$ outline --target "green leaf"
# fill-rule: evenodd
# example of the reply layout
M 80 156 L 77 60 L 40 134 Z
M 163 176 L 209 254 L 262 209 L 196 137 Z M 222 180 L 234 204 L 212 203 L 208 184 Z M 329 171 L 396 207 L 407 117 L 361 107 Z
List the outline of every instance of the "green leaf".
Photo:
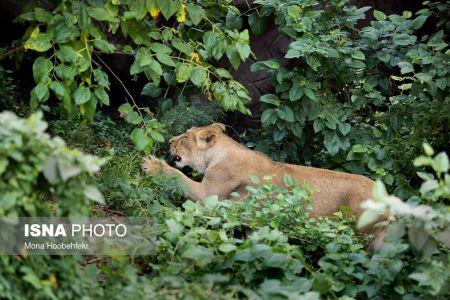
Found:
M 153 129 L 150 133 L 151 138 L 156 141 L 159 142 L 164 142 L 164 138 L 162 134 L 159 132 L 154 130 Z
M 243 21 L 241 17 L 240 17 L 235 13 L 231 11 L 229 11 L 226 16 L 226 20 L 225 18 L 226 24 L 226 28 L 229 30 L 240 30 L 243 24 Z
M 216 195 L 209 195 L 211 196 L 207 196 L 204 200 L 205 205 L 209 210 L 213 210 L 213 209 L 217 208 L 219 201 L 218 196 Z
M 196 25 L 198 25 L 201 21 L 202 19 L 206 17 L 205 11 L 200 5 L 196 5 L 192 3 L 189 3 L 186 7 L 193 24 Z
M 403 74 L 414 72 L 414 68 L 412 64 L 408 62 L 399 62 L 398 65 L 401 69 L 400 71 L 402 75 Z
M 289 100 L 291 101 L 295 101 L 300 99 L 303 97 L 304 93 L 303 87 L 301 87 L 299 83 L 295 82 L 292 87 L 289 91 Z
M 374 14 L 373 12 L 375 18 L 379 21 L 382 21 L 386 19 L 386 15 L 382 12 L 377 10 L 374 10 Z
M 437 154 L 434 159 L 434 165 L 433 163 L 434 168 L 437 172 L 444 173 L 446 173 L 449 169 L 449 159 L 446 153 L 444 152 L 440 152 L 442 153 Z
M 56 52 L 56 56 L 63 62 L 74 63 L 76 60 L 78 56 L 76 52 L 72 47 L 68 46 L 63 46 Z
M 354 51 L 356 52 L 352 53 L 351 57 L 359 60 L 364 60 L 365 58 L 365 56 L 363 52 L 361 51 Z
M 157 3 L 165 19 L 167 20 L 172 16 L 179 10 L 180 6 L 180 2 L 177 0 L 157 0 Z
M 190 77 L 193 69 L 191 65 L 184 63 L 180 64 L 178 64 L 176 68 L 176 78 L 177 82 L 181 83 L 187 81 Z
M 161 53 L 170 54 L 172 51 L 173 50 L 169 47 L 163 44 L 157 42 L 153 42 L 150 47 L 151 50 L 155 53 Z
M 49 156 L 46 161 L 44 167 L 43 173 L 45 177 L 50 184 L 55 184 L 59 181 L 59 177 L 57 169 L 57 159 L 53 156 Z
M 173 46 L 174 47 L 181 52 L 189 56 L 190 56 L 191 52 L 192 52 L 192 48 L 186 43 L 181 40 L 175 39 L 171 41 Z
M 33 77 L 36 83 L 39 83 L 43 81 L 45 81 L 50 78 L 47 76 L 51 70 L 53 66 L 52 62 L 49 60 L 43 57 L 39 57 L 34 61 L 32 71 L 33 69 Z
M 250 175 L 248 176 L 251 182 L 257 184 L 261 183 L 260 182 L 259 178 L 253 175 Z
M 228 79 L 232 78 L 231 74 L 226 69 L 220 68 L 218 68 L 214 71 L 216 71 L 216 74 L 222 78 L 226 78 Z
M 220 251 L 224 253 L 228 253 L 236 250 L 237 248 L 238 247 L 232 244 L 226 243 L 224 244 L 220 244 L 218 248 L 219 250 Z
M 151 82 L 145 85 L 141 93 L 141 95 L 144 95 L 152 98 L 156 98 L 160 96 L 162 93 L 162 89 L 158 87 L 155 83 Z
M 52 19 L 53 15 L 45 10 L 41 8 L 35 8 L 35 16 L 36 20 L 43 23 L 47 23 Z
M 52 35 L 48 33 L 40 33 L 39 28 L 40 27 L 36 27 L 36 28 L 31 35 L 29 39 L 25 42 L 24 47 L 25 49 L 29 49 L 34 50 L 38 52 L 44 52 L 52 48 L 52 42 L 51 44 Z
M 97 87 L 94 92 L 95 96 L 99 99 L 101 103 L 108 106 L 110 105 L 110 101 L 108 93 L 107 93 L 103 87 Z
M 304 90 L 305 95 L 310 99 L 314 101 L 317 101 L 317 98 L 313 90 L 307 87 Z
M 205 86 L 207 83 L 208 78 L 208 74 L 206 70 L 202 67 L 196 67 L 191 74 L 190 78 L 191 82 L 195 85 L 199 87 Z
M 50 85 L 50 88 L 55 94 L 59 99 L 62 99 L 69 93 L 67 89 L 61 82 L 57 81 L 52 81 Z
M 88 199 L 95 202 L 100 203 L 98 204 L 104 205 L 105 203 L 104 197 L 97 187 L 93 185 L 87 185 L 84 190 L 84 196 Z
M 365 146 L 360 144 L 357 144 L 352 147 L 352 151 L 356 153 L 366 153 L 368 150 L 369 149 Z
M 131 110 L 132 112 L 132 108 L 130 104 L 129 103 L 125 103 L 121 105 L 120 105 L 118 109 L 118 111 L 122 114 L 128 114 Z
M 248 16 L 248 20 L 251 31 L 257 36 L 261 34 L 266 31 L 267 25 L 267 18 L 264 17 L 259 15 L 257 12 L 253 12 Z
M 351 129 L 351 125 L 347 123 L 339 123 L 338 128 L 339 126 L 339 129 L 344 136 L 346 136 L 350 130 Z
M 109 12 L 109 11 L 104 8 L 98 7 L 89 7 L 89 9 L 87 9 L 87 11 L 90 17 L 99 21 L 107 21 L 113 23 L 118 23 L 118 19 L 117 19 L 112 15 Z
M 80 105 L 88 102 L 91 98 L 91 93 L 88 87 L 80 86 L 75 90 L 74 95 L 74 100 L 77 105 Z
M 434 151 L 432 147 L 427 143 L 423 143 L 422 145 L 425 153 L 427 156 L 432 156 L 434 155 Z
M 362 228 L 367 226 L 373 223 L 378 219 L 379 215 L 380 214 L 376 211 L 372 210 L 365 210 L 361 215 L 358 220 L 357 225 L 358 228 Z
M 49 99 L 49 90 L 47 86 L 44 84 L 40 83 L 34 87 L 31 92 L 33 98 L 33 96 L 34 96 L 38 102 L 43 102 Z
M 151 141 L 150 139 L 145 133 L 144 129 L 140 128 L 134 128 L 131 134 L 131 140 L 136 147 L 137 150 L 140 151 L 144 150 Z
M 212 251 L 212 250 L 202 246 L 193 244 L 188 244 L 183 252 L 181 256 L 185 258 L 191 259 L 195 264 L 202 268 L 209 264 L 210 263 L 214 260 L 214 255 Z
M 143 121 L 142 118 L 137 112 L 133 111 L 129 111 L 129 112 L 126 119 L 128 123 L 136 125 L 141 123 Z
M 96 39 L 94 42 L 94 47 L 101 51 L 108 53 L 113 53 L 116 49 L 114 45 L 105 40 L 100 39 Z
M 403 33 L 401 34 L 397 34 L 393 36 L 393 42 L 395 45 L 404 46 L 413 44 L 416 42 L 417 38 L 416 36 L 412 36 L 408 34 Z
M 157 54 L 156 52 L 156 57 L 158 60 L 160 62 L 171 67 L 175 67 L 175 63 L 174 62 L 170 56 L 164 53 L 160 52 L 158 52 Z
M 413 20 L 412 25 L 415 30 L 419 29 L 423 26 L 426 21 L 428 17 L 429 16 L 421 15 L 419 16 Z
M 71 67 L 60 65 L 59 65 L 55 67 L 56 75 L 62 80 L 66 80 L 70 82 L 73 81 L 77 73 L 75 69 Z

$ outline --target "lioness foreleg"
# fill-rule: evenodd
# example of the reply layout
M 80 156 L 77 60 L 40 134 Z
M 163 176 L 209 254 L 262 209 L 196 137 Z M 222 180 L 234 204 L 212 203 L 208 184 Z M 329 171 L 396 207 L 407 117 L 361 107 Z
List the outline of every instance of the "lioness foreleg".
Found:
M 151 173 L 164 172 L 168 174 L 178 174 L 183 181 L 189 188 L 185 195 L 186 197 L 191 199 L 195 201 L 202 201 L 207 196 L 204 186 L 200 183 L 192 180 L 184 174 L 179 170 L 170 166 L 164 161 L 156 158 L 152 156 L 148 156 L 143 159 L 141 165 L 142 170 L 147 173 Z

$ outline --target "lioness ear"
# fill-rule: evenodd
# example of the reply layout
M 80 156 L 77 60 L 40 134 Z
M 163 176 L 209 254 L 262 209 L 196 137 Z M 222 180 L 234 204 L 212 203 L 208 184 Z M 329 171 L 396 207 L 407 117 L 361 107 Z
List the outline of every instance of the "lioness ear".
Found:
M 210 126 L 218 128 L 222 131 L 220 132 L 225 132 L 226 130 L 226 128 L 224 124 L 220 123 L 214 123 L 210 125 Z
M 217 140 L 218 135 L 214 130 L 208 129 L 202 129 L 204 130 L 199 130 L 196 134 L 196 141 L 199 149 L 203 150 L 208 148 L 214 145 Z

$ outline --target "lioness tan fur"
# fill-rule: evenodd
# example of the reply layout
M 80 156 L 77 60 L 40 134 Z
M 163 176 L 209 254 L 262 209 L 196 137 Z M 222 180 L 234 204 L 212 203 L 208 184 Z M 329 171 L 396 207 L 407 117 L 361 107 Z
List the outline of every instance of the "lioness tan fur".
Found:
M 341 204 L 350 207 L 358 216 L 361 212 L 360 203 L 371 196 L 373 181 L 363 176 L 317 168 L 276 162 L 260 152 L 251 150 L 236 142 L 225 134 L 225 126 L 220 123 L 215 123 L 209 126 L 189 129 L 183 134 L 170 139 L 172 155 L 176 158 L 176 165 L 179 169 L 187 165 L 199 172 L 204 174 L 203 181 L 197 182 L 192 180 L 177 169 L 173 168 L 163 161 L 150 156 L 143 159 L 142 168 L 145 172 L 152 172 L 163 171 L 169 173 L 178 173 L 189 188 L 186 197 L 196 201 L 202 201 L 205 197 L 215 194 L 223 199 L 233 192 L 237 192 L 243 197 L 246 193 L 245 186 L 252 185 L 248 175 L 254 175 L 261 179 L 266 175 L 275 175 L 272 180 L 274 184 L 283 184 L 284 174 L 288 174 L 299 183 L 307 183 L 318 191 L 313 193 L 313 215 L 329 215 L 340 210 Z

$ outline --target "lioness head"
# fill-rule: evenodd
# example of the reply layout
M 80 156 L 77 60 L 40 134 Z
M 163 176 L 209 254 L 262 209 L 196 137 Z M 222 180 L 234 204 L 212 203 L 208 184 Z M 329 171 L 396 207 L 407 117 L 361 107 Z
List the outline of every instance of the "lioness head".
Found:
M 205 155 L 205 151 L 211 147 L 214 146 L 220 136 L 225 130 L 225 125 L 218 123 L 213 123 L 212 125 L 201 127 L 194 127 L 188 130 L 183 134 L 174 137 L 170 139 L 170 148 L 171 154 L 174 158 L 177 167 L 182 168 L 188 166 L 202 173 L 203 173 L 206 167 Z

